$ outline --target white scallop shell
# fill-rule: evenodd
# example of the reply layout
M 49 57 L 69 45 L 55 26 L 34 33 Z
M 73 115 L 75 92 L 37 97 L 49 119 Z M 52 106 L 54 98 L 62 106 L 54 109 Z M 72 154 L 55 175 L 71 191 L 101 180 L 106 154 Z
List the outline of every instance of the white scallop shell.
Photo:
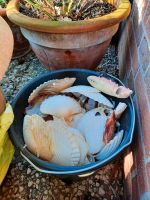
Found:
M 70 166 L 74 166 L 79 164 L 80 160 L 80 144 L 78 144 L 78 140 L 76 138 L 77 136 L 75 135 L 73 130 L 69 127 L 63 119 L 60 119 L 54 118 L 54 120 L 49 121 L 45 122 L 40 116 L 36 115 L 28 116 L 27 114 L 24 119 L 23 129 L 23 133 L 24 139 L 28 149 L 33 153 L 40 158 L 59 165 Z
M 79 103 L 74 99 L 70 97 L 62 95 L 56 95 L 58 96 L 53 96 L 48 98 L 43 101 L 40 107 L 41 112 L 44 114 L 48 114 L 53 115 L 57 117 L 64 118 L 66 120 L 72 120 L 72 115 L 79 113 L 83 110 L 82 109 Z
M 104 145 L 103 138 L 105 130 L 106 120 L 107 122 L 107 117 L 103 112 L 103 108 L 99 107 L 85 113 L 83 117 L 80 119 L 75 128 L 76 128 L 82 133 L 86 140 L 89 145 L 89 151 L 91 154 L 95 154 L 99 152 L 103 147 Z
M 96 155 L 96 159 L 100 161 L 104 160 L 105 159 L 114 153 L 115 150 L 117 149 L 121 142 L 123 137 L 123 133 L 124 131 L 122 130 L 117 133 L 116 134 L 114 138 L 107 144 L 106 144 L 102 150 Z
M 76 136 L 73 131 L 72 128 L 68 127 L 64 120 L 58 119 L 55 118 L 54 120 L 47 122 L 49 127 L 53 130 L 52 139 L 53 156 L 52 157 L 50 161 L 51 162 L 59 165 L 68 166 L 75 166 L 79 164 L 80 160 L 80 149 L 76 139 Z
M 72 120 L 70 121 L 66 121 L 68 125 L 74 128 L 75 126 L 76 128 L 76 125 L 81 118 L 81 116 L 82 118 L 85 112 L 84 108 L 83 110 L 82 108 L 82 112 L 74 115 L 72 115 Z
M 127 107 L 127 104 L 120 102 L 119 103 L 115 109 L 114 112 L 115 110 L 115 115 L 116 119 L 119 119 L 120 117 Z
M 79 85 L 77 86 L 73 86 L 62 91 L 62 92 L 66 93 L 70 92 L 75 93 L 79 93 L 94 100 L 95 101 L 99 102 L 99 103 L 109 107 L 112 108 L 113 108 L 113 104 L 104 96 L 98 91 L 100 90 L 97 90 L 97 89 L 90 86 Z
M 49 95 L 47 96 L 50 96 L 56 94 L 57 94 L 63 90 L 71 86 L 72 86 L 76 79 L 77 78 L 65 78 L 63 79 L 56 79 L 45 82 L 37 87 L 37 88 L 33 90 L 33 91 L 30 95 L 28 99 L 28 103 L 30 104 L 33 100 L 39 96 L 40 92 L 47 94 Z
M 76 137 L 76 141 L 79 147 L 80 151 L 80 158 L 79 165 L 81 165 L 89 163 L 89 161 L 87 157 L 87 156 L 89 153 L 89 146 L 85 140 L 85 139 L 80 132 L 76 129 L 72 128 L 72 132 Z
M 28 149 L 37 156 L 45 160 L 50 160 L 52 157 L 52 150 L 51 152 L 49 148 L 50 148 L 52 144 L 51 141 L 51 136 L 50 132 L 53 130 L 47 130 L 47 126 L 45 121 L 40 116 L 36 115 L 32 115 L 32 116 L 27 115 L 24 117 L 23 130 L 23 135 L 25 143 L 26 144 Z

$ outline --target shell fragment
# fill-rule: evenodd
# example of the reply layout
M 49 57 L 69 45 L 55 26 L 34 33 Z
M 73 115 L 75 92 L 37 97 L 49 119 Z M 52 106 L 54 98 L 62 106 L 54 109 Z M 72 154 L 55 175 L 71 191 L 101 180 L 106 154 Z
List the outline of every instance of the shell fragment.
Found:
M 91 76 L 90 75 L 87 79 L 90 84 L 95 88 L 102 92 L 111 96 L 113 96 L 119 98 L 127 98 L 133 93 L 130 89 L 123 86 L 120 86 L 116 83 L 104 77 Z
M 106 144 L 102 150 L 96 155 L 96 159 L 100 161 L 104 160 L 105 159 L 114 153 L 115 150 L 117 149 L 121 142 L 123 137 L 123 130 L 122 130 L 117 133 L 116 134 L 114 138 L 107 144 Z
M 79 85 L 77 86 L 73 86 L 62 91 L 63 93 L 67 93 L 71 92 L 72 93 L 79 93 L 94 100 L 95 101 L 108 107 L 113 108 L 113 104 L 104 96 L 98 91 L 100 90 L 97 90 L 97 89 L 90 86 Z

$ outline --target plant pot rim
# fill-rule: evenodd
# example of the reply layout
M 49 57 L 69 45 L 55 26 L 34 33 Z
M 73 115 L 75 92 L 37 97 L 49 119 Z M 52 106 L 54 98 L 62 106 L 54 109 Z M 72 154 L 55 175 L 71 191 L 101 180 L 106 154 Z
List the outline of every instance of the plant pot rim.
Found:
M 6 8 L 0 8 L 0 15 L 1 17 L 6 16 Z
M 26 28 L 32 30 L 41 32 L 58 33 L 72 33 L 76 32 L 77 33 L 95 31 L 101 29 L 103 29 L 107 27 L 112 26 L 119 23 L 123 20 L 129 15 L 131 9 L 131 5 L 129 1 L 130 0 L 121 0 L 121 2 L 117 9 L 109 14 L 99 17 L 93 19 L 77 21 L 55 21 L 39 19 L 34 18 L 26 16 L 19 12 L 19 4 L 20 0 L 11 0 L 7 6 L 6 11 L 7 9 L 7 15 L 10 20 L 14 23 L 24 28 Z

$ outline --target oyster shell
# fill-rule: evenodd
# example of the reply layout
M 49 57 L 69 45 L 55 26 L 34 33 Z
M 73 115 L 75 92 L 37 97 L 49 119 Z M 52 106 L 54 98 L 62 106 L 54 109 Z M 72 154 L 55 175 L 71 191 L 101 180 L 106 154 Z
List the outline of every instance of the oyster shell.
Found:
M 105 128 L 107 120 L 107 117 L 104 112 L 104 108 L 100 107 L 87 112 L 81 117 L 79 121 L 75 127 L 76 128 L 82 133 L 86 140 L 89 145 L 89 151 L 91 154 L 95 154 L 97 153 L 103 148 L 104 144 L 103 138 L 104 136 Z
M 90 84 L 91 85 L 95 88 L 104 93 L 118 98 L 127 98 L 134 92 L 128 88 L 124 87 L 125 86 L 120 86 L 116 83 L 104 77 L 91 76 L 90 75 L 87 79 Z
M 45 82 L 39 86 L 34 90 L 33 91 L 30 95 L 28 99 L 28 103 L 31 105 L 33 105 L 37 103 L 41 102 L 49 96 L 58 94 L 59 93 L 63 90 L 71 86 L 72 86 L 76 79 L 77 78 L 65 78 L 63 79 L 56 79 Z
M 99 92 L 100 91 L 90 86 L 80 85 L 77 86 L 73 86 L 66 89 L 61 92 L 66 93 L 79 93 L 94 100 L 94 101 L 99 102 L 99 103 L 111 108 L 113 108 L 113 104 L 104 96 Z
M 106 144 L 102 150 L 96 155 L 96 159 L 100 161 L 105 159 L 114 153 L 114 152 L 118 147 L 120 144 L 122 140 L 124 131 L 122 130 L 117 133 L 116 134 L 114 138 L 107 144 Z
M 58 96 L 53 96 L 48 98 L 43 101 L 40 107 L 40 111 L 44 114 L 48 114 L 53 115 L 57 117 L 63 118 L 68 121 L 71 121 L 72 119 L 72 115 L 79 113 L 81 113 L 82 109 L 79 103 L 74 99 L 70 97 L 62 95 L 56 95 Z

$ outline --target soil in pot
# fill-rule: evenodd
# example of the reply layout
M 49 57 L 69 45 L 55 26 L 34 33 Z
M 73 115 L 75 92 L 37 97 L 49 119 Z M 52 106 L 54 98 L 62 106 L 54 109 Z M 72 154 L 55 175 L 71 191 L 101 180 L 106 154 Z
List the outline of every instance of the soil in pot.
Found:
M 70 1 L 54 0 L 50 2 L 52 3 L 47 3 L 47 1 L 45 0 L 39 3 L 38 4 L 36 0 L 32 1 L 28 0 L 24 0 L 20 5 L 20 10 L 23 14 L 28 16 L 30 17 L 42 19 L 48 19 L 58 21 L 71 21 L 86 20 L 108 14 L 116 10 L 115 6 L 105 0 L 89 0 L 91 1 L 85 0 L 87 1 L 79 0 Z

